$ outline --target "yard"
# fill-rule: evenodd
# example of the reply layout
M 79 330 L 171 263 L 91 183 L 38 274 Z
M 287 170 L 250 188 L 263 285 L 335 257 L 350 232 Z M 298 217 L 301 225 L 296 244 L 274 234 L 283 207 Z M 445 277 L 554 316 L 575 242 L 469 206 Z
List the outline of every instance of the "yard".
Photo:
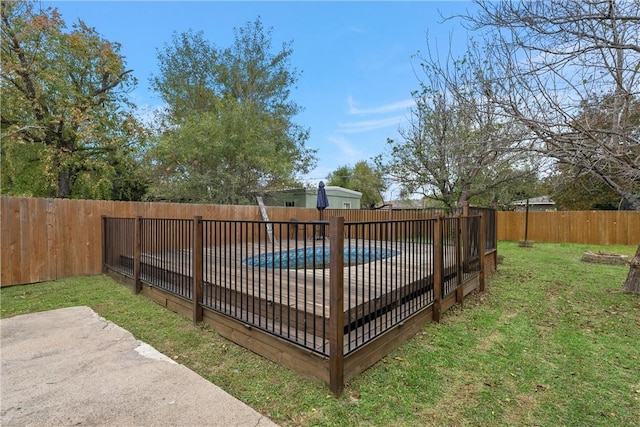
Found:
M 302 379 L 298 374 L 260 357 L 222 338 L 207 327 L 200 327 L 103 276 L 81 277 L 1 289 L 1 317 L 74 305 L 88 305 L 106 318 L 129 330 L 137 337 L 195 371 L 282 425 L 577 425 L 635 425 L 640 414 L 640 298 L 619 291 L 629 269 L 624 267 L 589 264 L 578 261 L 587 250 L 632 255 L 636 246 L 607 246 L 564 244 L 537 244 L 532 248 L 518 248 L 516 243 L 500 242 L 498 252 L 506 257 L 497 273 L 490 277 L 485 294 L 465 299 L 464 306 L 445 312 L 440 323 L 428 323 L 420 333 L 371 368 L 349 382 L 340 398 L 333 398 L 322 381 Z

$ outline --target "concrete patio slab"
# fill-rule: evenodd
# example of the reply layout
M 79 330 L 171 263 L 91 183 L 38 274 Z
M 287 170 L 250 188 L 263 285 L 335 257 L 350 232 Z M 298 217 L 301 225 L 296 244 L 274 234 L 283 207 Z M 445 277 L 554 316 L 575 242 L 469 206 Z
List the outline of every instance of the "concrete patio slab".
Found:
M 88 307 L 74 307 L 0 319 L 0 426 L 98 425 L 103 426 L 277 426 L 272 421 L 187 368 L 175 362 L 148 345 L 135 339 L 128 331 L 102 318 Z

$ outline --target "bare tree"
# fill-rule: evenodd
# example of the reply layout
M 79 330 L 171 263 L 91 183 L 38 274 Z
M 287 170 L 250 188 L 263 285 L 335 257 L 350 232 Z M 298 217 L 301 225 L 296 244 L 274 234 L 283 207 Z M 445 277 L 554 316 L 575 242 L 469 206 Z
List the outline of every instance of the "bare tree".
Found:
M 493 66 L 496 78 L 490 98 L 509 118 L 522 122 L 540 142 L 533 148 L 539 153 L 588 172 L 614 190 L 635 209 L 640 209 L 640 127 L 634 117 L 639 116 L 640 70 L 640 0 L 587 0 L 501 1 L 475 0 L 481 9 L 479 13 L 465 17 L 473 29 L 489 30 L 488 59 Z
M 468 52 L 461 59 L 448 58 L 443 62 L 430 50 L 416 55 L 422 71 L 419 77 L 420 89 L 413 93 L 416 106 L 412 109 L 408 127 L 399 130 L 404 141 L 388 140 L 391 151 L 388 162 L 384 166 L 388 176 L 402 185 L 404 191 L 442 202 L 448 209 L 479 196 L 498 199 L 503 189 L 517 181 L 531 176 L 536 168 L 527 156 L 529 140 L 524 133 L 526 129 L 518 123 L 506 119 L 490 100 L 489 94 L 493 91 L 492 66 L 483 59 L 483 54 L 472 41 Z M 377 161 L 383 164 L 381 155 Z

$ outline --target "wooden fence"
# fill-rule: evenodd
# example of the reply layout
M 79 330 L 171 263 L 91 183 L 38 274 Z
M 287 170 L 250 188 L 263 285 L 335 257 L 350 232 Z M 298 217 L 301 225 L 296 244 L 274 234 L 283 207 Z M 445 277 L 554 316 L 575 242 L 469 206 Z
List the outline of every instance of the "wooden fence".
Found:
M 638 245 L 640 241 L 640 211 L 559 211 L 557 212 L 529 212 L 528 221 L 527 239 L 538 242 L 561 243 L 574 243 L 608 245 Z M 497 223 L 499 240 L 508 240 L 513 241 L 524 240 L 525 224 L 525 212 L 498 212 Z
M 262 220 L 258 206 L 238 206 L 104 201 L 0 197 L 0 231 L 1 235 L 0 274 L 0 286 L 32 283 L 73 276 L 100 274 L 102 270 L 102 255 L 101 216 L 121 217 L 174 218 L 191 218 L 198 216 L 209 219 Z M 292 208 L 278 207 L 267 207 L 270 220 L 289 220 L 294 217 L 301 221 L 318 220 L 318 210 L 296 208 L 292 215 Z
M 190 218 L 200 216 L 207 219 L 262 220 L 258 206 L 240 206 L 126 202 L 0 197 L 0 286 L 32 283 L 79 275 L 101 274 L 102 270 L 101 237 L 101 216 L 121 217 L 172 218 Z M 640 212 L 549 212 L 529 214 L 529 239 L 541 242 L 569 242 L 603 244 L 623 244 L 636 245 L 640 240 Z M 508 212 L 498 212 L 498 240 L 522 240 L 524 231 L 524 213 Z M 315 208 L 267 207 L 270 220 L 277 221 L 316 221 L 320 218 Z M 356 213 L 363 215 L 362 220 L 409 219 L 412 211 L 354 211 L 345 214 L 346 221 L 356 220 Z M 324 219 L 346 212 L 337 210 L 326 210 Z

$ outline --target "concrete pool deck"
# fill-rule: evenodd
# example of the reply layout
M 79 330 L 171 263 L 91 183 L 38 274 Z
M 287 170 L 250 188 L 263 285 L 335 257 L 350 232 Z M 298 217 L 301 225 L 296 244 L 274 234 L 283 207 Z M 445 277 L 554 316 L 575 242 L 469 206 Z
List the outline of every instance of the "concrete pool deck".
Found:
M 1 345 L 0 386 L 0 426 L 19 425 L 42 426 L 61 425 L 144 426 L 277 426 L 273 422 L 213 384 L 144 343 L 136 340 L 130 332 L 102 318 L 88 307 L 67 308 L 0 319 Z

